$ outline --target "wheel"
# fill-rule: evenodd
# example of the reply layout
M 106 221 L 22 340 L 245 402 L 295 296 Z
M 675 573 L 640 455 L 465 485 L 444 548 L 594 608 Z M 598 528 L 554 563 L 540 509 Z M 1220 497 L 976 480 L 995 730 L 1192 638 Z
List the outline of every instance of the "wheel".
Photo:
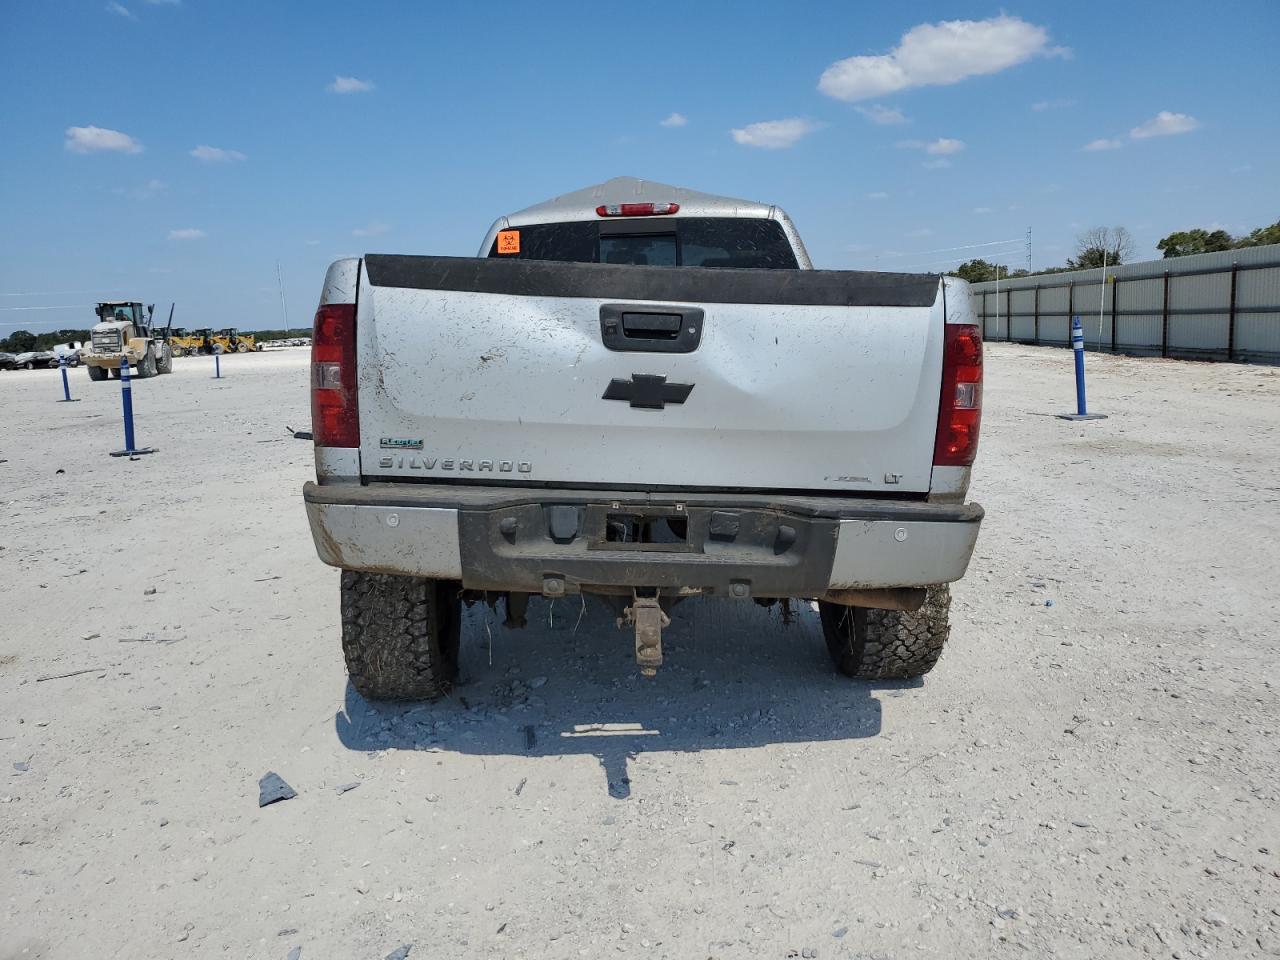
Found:
M 819 613 L 828 650 L 837 669 L 847 676 L 863 679 L 903 679 L 921 676 L 929 672 L 937 663 L 949 634 L 950 593 L 948 584 L 929 586 L 924 604 L 915 612 L 897 611 L 852 607 L 819 601 Z
M 54 358 L 48 361 L 47 365 L 49 369 L 58 369 L 60 365 L 58 358 Z
M 99 366 L 90 365 L 86 367 L 91 381 L 99 382 L 108 379 L 109 374 L 107 369 Z
M 220 355 L 224 353 L 225 349 L 222 344 L 216 343 L 212 346 L 211 353 L 216 355 Z
M 166 344 L 161 347 L 160 354 L 157 360 L 157 372 L 160 374 L 168 374 L 172 373 L 173 365 L 173 350 Z
M 141 361 L 138 363 L 136 375 L 137 379 L 146 379 L 156 376 L 157 372 L 157 363 L 154 351 L 152 346 L 148 345 Z
M 242 342 L 237 344 L 236 348 L 236 352 L 241 353 L 245 353 L 249 352 L 249 347 L 246 343 Z
M 343 570 L 341 577 L 342 644 L 351 683 L 360 694 L 370 700 L 432 700 L 447 692 L 456 678 L 460 625 L 459 587 L 456 583 L 392 575 Z
M 34 364 L 32 361 L 28 361 L 24 364 L 24 368 L 28 370 L 34 370 Z
M 121 379 L 121 372 L 119 367 L 110 369 L 110 375 L 112 379 Z

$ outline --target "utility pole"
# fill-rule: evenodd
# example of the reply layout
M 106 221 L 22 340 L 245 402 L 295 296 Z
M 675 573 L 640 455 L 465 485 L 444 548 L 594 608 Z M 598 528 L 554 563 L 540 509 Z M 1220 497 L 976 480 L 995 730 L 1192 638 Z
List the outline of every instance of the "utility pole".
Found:
M 280 263 L 277 259 L 277 277 L 282 309 L 284 324 L 284 328 L 286 332 L 290 329 L 288 320 L 287 307 L 283 285 Z
M 1032 270 L 1032 228 L 1029 226 L 1026 233 L 1026 268 L 1030 273 Z

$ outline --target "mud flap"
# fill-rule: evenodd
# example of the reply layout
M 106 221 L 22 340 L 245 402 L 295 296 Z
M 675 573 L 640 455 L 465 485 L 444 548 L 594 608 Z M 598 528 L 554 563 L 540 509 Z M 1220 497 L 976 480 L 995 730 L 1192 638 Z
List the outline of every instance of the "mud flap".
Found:
M 658 597 L 643 597 L 635 596 L 630 607 L 625 608 L 619 626 L 626 624 L 635 626 L 636 659 L 643 676 L 653 677 L 662 663 L 661 630 L 670 624 L 670 619 L 661 608 Z

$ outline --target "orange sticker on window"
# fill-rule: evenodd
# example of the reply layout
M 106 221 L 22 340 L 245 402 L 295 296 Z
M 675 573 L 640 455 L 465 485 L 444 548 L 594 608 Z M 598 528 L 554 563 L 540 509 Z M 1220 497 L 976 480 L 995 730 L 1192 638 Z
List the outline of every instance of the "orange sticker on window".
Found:
M 520 234 L 518 230 L 504 230 L 497 233 L 497 252 L 500 254 L 518 254 L 520 251 Z

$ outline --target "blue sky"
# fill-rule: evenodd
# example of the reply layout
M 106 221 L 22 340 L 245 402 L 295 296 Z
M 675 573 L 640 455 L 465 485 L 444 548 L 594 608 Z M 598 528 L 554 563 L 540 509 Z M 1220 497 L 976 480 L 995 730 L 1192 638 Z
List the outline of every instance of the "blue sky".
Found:
M 1036 267 L 1062 263 L 1082 228 L 1127 225 L 1145 259 L 1163 234 L 1190 226 L 1221 226 L 1238 233 L 1280 218 L 1280 2 L 1231 3 L 915 4 L 732 3 L 558 4 L 241 3 L 230 0 L 47 0 L 7 5 L 0 43 L 8 88 L 1 111 L 8 136 L 0 167 L 0 333 L 88 325 L 98 297 L 178 303 L 178 325 L 268 327 L 281 323 L 275 264 L 281 262 L 292 326 L 308 326 L 327 262 L 341 255 L 376 251 L 472 255 L 495 216 L 618 174 L 777 203 L 793 214 L 818 267 L 945 268 L 957 247 L 1034 235 Z

